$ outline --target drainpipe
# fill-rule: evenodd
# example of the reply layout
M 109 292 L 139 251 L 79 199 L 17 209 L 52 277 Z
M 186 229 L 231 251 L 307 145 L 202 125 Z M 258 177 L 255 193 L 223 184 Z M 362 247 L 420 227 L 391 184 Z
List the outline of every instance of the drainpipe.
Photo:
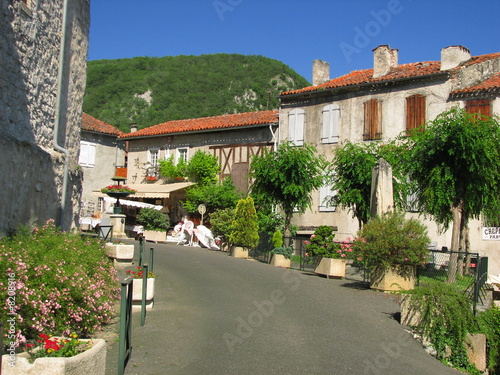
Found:
M 68 150 L 58 143 L 58 136 L 61 125 L 61 110 L 63 97 L 62 92 L 63 82 L 64 66 L 66 51 L 66 36 L 67 16 L 68 0 L 63 0 L 63 7 L 61 37 L 61 43 L 59 59 L 59 64 L 57 82 L 56 104 L 55 113 L 54 134 L 53 141 L 55 150 L 63 153 L 65 160 L 63 180 L 60 209 L 57 224 L 62 230 L 66 230 L 63 226 L 66 207 L 66 201 L 69 170 L 70 154 Z

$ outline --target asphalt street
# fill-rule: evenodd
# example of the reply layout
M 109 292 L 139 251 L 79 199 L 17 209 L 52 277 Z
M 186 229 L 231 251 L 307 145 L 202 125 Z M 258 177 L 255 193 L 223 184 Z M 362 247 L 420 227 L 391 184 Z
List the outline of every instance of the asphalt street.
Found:
M 397 375 L 448 374 L 460 374 L 426 353 L 421 345 L 398 323 L 399 306 L 394 295 L 369 290 L 353 279 L 330 279 L 293 270 L 288 270 L 251 260 L 231 258 L 227 253 L 194 247 L 146 243 L 146 249 L 154 247 L 154 272 L 157 276 L 154 308 L 148 312 L 145 325 L 141 328 L 139 312 L 133 314 L 132 355 L 125 371 L 125 375 L 203 375 L 340 374 L 393 374 Z M 114 342 L 108 350 L 106 375 L 117 374 L 118 342 Z

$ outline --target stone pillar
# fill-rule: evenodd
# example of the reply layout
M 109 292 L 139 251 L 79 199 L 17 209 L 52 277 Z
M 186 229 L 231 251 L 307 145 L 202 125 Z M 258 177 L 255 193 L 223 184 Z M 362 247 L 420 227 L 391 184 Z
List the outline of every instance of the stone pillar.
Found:
M 113 238 L 127 238 L 127 236 L 125 232 L 125 221 L 126 215 L 122 214 L 111 214 L 110 216 L 111 220 L 111 224 L 113 227 Z
M 385 213 L 394 209 L 394 204 L 392 174 L 392 168 L 390 164 L 383 159 L 379 159 L 372 171 L 372 184 L 371 191 L 370 214 L 371 217 L 380 216 Z

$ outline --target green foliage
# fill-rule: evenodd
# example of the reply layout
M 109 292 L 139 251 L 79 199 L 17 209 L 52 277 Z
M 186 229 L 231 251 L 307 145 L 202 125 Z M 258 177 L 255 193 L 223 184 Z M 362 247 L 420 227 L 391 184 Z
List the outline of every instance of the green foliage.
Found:
M 312 199 L 311 195 L 313 190 L 320 188 L 324 182 L 323 173 L 326 163 L 323 155 L 316 155 L 316 147 L 306 144 L 300 147 L 293 146 L 289 141 L 281 144 L 276 152 L 268 152 L 260 156 L 254 156 L 251 165 L 251 171 L 254 182 L 251 188 L 252 194 L 263 195 L 268 197 L 270 203 L 280 206 L 285 216 L 285 235 L 289 231 L 292 216 L 295 210 L 302 214 L 311 205 Z
M 385 268 L 396 265 L 418 265 L 427 260 L 429 252 L 427 248 L 430 241 L 428 236 L 426 227 L 417 220 L 413 219 L 406 220 L 402 212 L 390 212 L 378 217 L 371 219 L 358 233 L 358 237 L 354 242 L 352 247 L 354 257 L 369 267 L 380 267 Z
M 37 339 L 41 333 L 56 335 L 67 335 L 72 332 L 85 336 L 99 329 L 114 317 L 113 307 L 119 296 L 119 284 L 113 264 L 105 254 L 102 242 L 91 238 L 83 238 L 79 235 L 64 233 L 58 230 L 51 219 L 47 224 L 31 232 L 24 228 L 12 237 L 5 237 L 0 240 L 0 272 L 4 277 L 4 286 L 0 290 L 0 299 L 5 302 L 0 309 L 0 321 L 6 321 L 10 318 L 9 313 L 13 313 L 16 320 L 16 340 L 21 343 L 25 339 Z M 14 288 L 15 293 L 9 293 L 6 283 Z
M 290 259 L 293 253 L 293 247 L 287 246 L 289 247 L 277 247 L 273 248 L 270 252 L 272 254 L 279 255 L 283 255 L 285 258 Z
M 195 118 L 276 108 L 279 106 L 278 96 L 280 92 L 301 88 L 310 85 L 306 80 L 290 68 L 279 61 L 260 56 L 247 56 L 236 54 L 215 54 L 196 56 L 137 57 L 128 59 L 88 61 L 87 66 L 87 82 L 84 103 L 84 111 L 89 114 L 119 128 L 125 132 L 129 132 L 128 125 L 134 121 L 141 128 L 177 119 Z M 255 93 L 256 99 L 248 99 L 248 93 Z
M 331 199 L 330 204 L 350 209 L 354 217 L 358 218 L 359 227 L 368 222 L 370 215 L 371 187 L 372 183 L 372 171 L 379 159 L 383 158 L 390 164 L 393 170 L 393 180 L 394 202 L 396 207 L 405 208 L 408 187 L 406 183 L 406 171 L 403 170 L 401 162 L 405 154 L 405 148 L 398 146 L 394 143 L 383 144 L 378 142 L 368 143 L 355 143 L 347 142 L 343 147 L 336 150 L 334 158 L 330 165 L 329 174 L 333 189 L 337 192 Z
M 215 184 L 218 180 L 218 175 L 220 168 L 217 157 L 201 150 L 197 150 L 193 156 L 189 161 L 186 167 L 186 174 L 189 179 L 194 182 L 204 185 L 211 184 Z
M 341 258 L 343 253 L 338 251 L 341 249 L 339 244 L 334 242 L 335 234 L 332 227 L 324 225 L 320 225 L 315 231 L 313 235 L 311 235 L 310 240 L 306 242 L 306 250 L 310 257 L 338 258 Z
M 241 199 L 238 202 L 236 208 L 233 222 L 231 224 L 230 229 L 229 242 L 234 245 L 252 249 L 258 245 L 259 239 L 257 216 L 254 205 L 253 199 L 249 196 L 247 198 Z
M 280 230 L 276 230 L 273 235 L 272 238 L 273 247 L 275 248 L 282 247 L 283 245 L 283 236 L 281 231 Z
M 273 234 L 277 230 L 284 231 L 285 221 L 284 216 L 280 213 L 274 212 L 273 208 L 273 204 L 267 195 L 263 194 L 257 194 L 253 191 L 251 195 L 254 200 L 254 204 L 258 215 L 259 231 L 265 233 L 269 234 Z
M 473 365 L 469 363 L 466 348 L 467 333 L 473 333 L 478 331 L 478 325 L 471 308 L 471 301 L 461 292 L 451 285 L 444 283 L 437 283 L 423 287 L 419 287 L 408 292 L 411 296 L 409 307 L 411 313 L 416 312 L 420 318 L 418 324 L 415 328 L 420 334 L 428 338 L 437 353 L 436 357 L 446 363 L 450 363 L 455 367 L 473 374 L 480 374 Z
M 232 223 L 234 219 L 235 212 L 235 208 L 227 208 L 223 209 L 219 209 L 209 215 L 210 218 L 211 230 L 215 237 L 220 237 L 222 247 L 228 245 L 230 232 Z
M 137 221 L 142 225 L 143 225 L 145 230 L 149 230 L 162 231 L 166 230 L 169 226 L 169 221 L 166 215 L 158 210 L 151 208 L 142 208 L 137 217 Z
M 489 374 L 496 375 L 500 374 L 500 309 L 497 307 L 493 307 L 479 314 L 478 319 L 481 332 L 485 333 L 486 335 L 488 346 L 488 359 L 487 359 Z
M 165 178 L 169 178 L 172 179 L 185 177 L 185 162 L 182 160 L 177 164 L 174 163 L 174 156 L 170 155 L 168 158 L 159 160 L 158 162 L 160 175 Z
M 447 226 L 453 219 L 450 208 L 462 207 L 463 223 L 467 223 L 470 218 L 479 218 L 482 212 L 497 217 L 500 213 L 500 144 L 500 124 L 497 118 L 485 118 L 478 120 L 475 116 L 467 114 L 464 109 L 454 108 L 437 116 L 435 120 L 425 125 L 425 131 L 418 129 L 412 133 L 408 143 L 410 155 L 406 164 L 410 177 L 418 186 L 416 193 L 420 207 L 435 218 L 437 222 Z
M 242 195 L 235 187 L 230 177 L 227 177 L 222 183 L 212 184 L 198 184 L 188 188 L 186 192 L 186 200 L 183 204 L 184 207 L 188 212 L 193 213 L 197 212 L 198 204 L 205 204 L 208 213 L 227 208 L 234 208 Z

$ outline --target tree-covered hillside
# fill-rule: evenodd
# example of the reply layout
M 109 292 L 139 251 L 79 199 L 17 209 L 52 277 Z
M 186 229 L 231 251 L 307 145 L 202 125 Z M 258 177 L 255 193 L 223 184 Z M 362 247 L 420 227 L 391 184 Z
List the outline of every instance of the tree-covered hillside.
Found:
M 87 86 L 84 102 L 84 112 L 128 132 L 130 123 L 134 122 L 141 128 L 172 120 L 278 108 L 278 96 L 280 92 L 299 88 L 309 85 L 307 81 L 290 68 L 279 61 L 260 56 L 249 56 L 234 54 L 216 54 L 196 56 L 139 57 L 127 59 L 88 61 Z

